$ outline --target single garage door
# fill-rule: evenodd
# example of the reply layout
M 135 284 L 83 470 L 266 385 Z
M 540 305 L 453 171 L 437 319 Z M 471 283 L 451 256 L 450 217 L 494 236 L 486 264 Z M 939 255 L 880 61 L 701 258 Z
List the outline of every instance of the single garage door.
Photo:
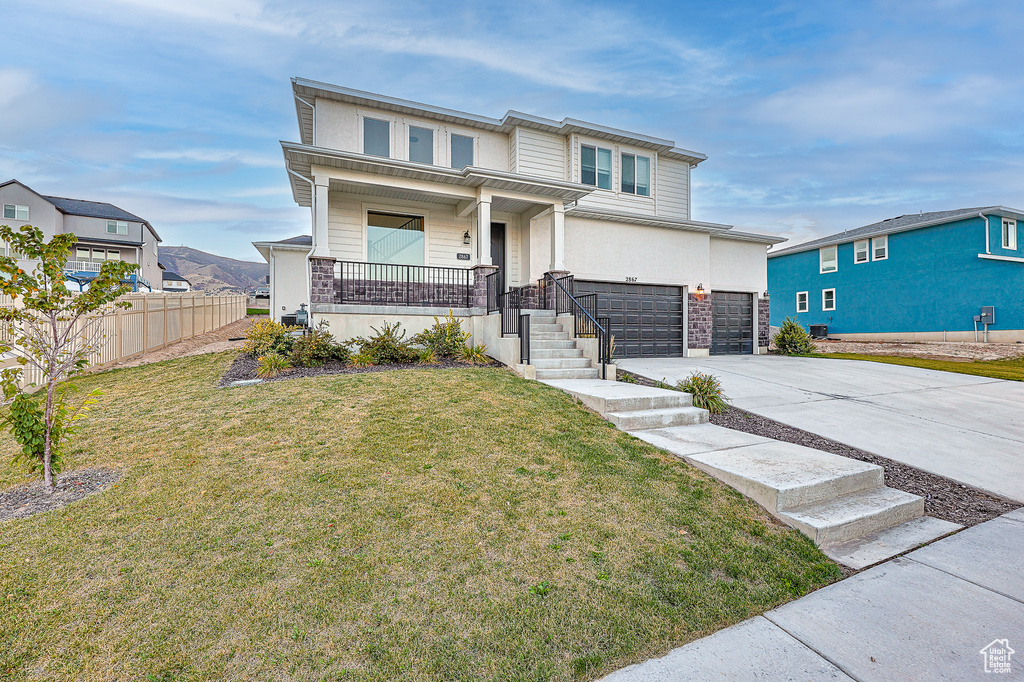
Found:
M 598 316 L 610 318 L 610 331 L 614 338 L 615 357 L 662 357 L 683 355 L 684 322 L 683 313 L 683 292 L 682 287 L 585 281 L 575 280 L 573 291 L 577 294 L 597 293 Z
M 753 354 L 753 295 L 748 293 L 711 292 L 713 325 L 710 354 Z

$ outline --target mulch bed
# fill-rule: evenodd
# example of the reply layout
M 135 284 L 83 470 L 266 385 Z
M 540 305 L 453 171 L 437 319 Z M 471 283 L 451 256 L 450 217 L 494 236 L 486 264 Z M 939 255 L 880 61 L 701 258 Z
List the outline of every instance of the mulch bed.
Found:
M 123 473 L 114 469 L 96 468 L 65 472 L 56 476 L 56 490 L 49 492 L 41 480 L 38 480 L 0 491 L 0 522 L 8 520 L 23 518 L 36 514 L 60 508 L 93 494 L 101 491 L 117 482 Z
M 425 369 L 443 369 L 502 366 L 500 362 L 491 359 L 488 363 L 471 364 L 452 360 L 440 360 L 435 364 L 390 364 L 365 367 L 355 367 L 334 361 L 328 363 L 321 367 L 298 367 L 285 370 L 277 376 L 263 381 L 269 382 L 300 378 L 344 374 L 353 374 L 394 370 Z M 259 379 L 256 373 L 258 364 L 255 358 L 247 353 L 240 353 L 219 382 L 220 387 L 229 386 L 232 382 Z
M 926 515 L 968 527 L 984 522 L 1021 507 L 1022 505 L 918 468 L 879 456 L 735 407 L 730 407 L 725 413 L 709 416 L 712 424 L 772 439 L 796 444 L 878 465 L 884 468 L 885 486 L 924 497 Z M 620 371 L 620 375 L 629 374 L 638 384 L 655 386 L 659 383 L 640 376 Z

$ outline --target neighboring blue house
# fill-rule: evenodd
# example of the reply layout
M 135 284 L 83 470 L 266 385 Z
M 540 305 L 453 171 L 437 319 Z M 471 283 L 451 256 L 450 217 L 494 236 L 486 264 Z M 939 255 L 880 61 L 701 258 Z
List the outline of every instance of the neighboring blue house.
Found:
M 852 339 L 885 339 L 974 341 L 975 317 L 982 314 L 982 307 L 994 306 L 994 323 L 988 325 L 988 340 L 996 342 L 1024 341 L 1024 241 L 1021 231 L 1024 212 L 1000 206 L 915 214 L 897 217 L 767 254 L 771 325 L 777 326 L 790 315 L 804 325 L 828 324 L 828 336 Z M 985 319 L 979 323 L 979 338 L 984 338 Z

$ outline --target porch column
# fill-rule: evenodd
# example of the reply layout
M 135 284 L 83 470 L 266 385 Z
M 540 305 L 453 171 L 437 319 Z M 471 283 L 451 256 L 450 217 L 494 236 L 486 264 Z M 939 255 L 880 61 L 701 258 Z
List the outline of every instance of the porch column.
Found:
M 328 230 L 329 179 L 317 176 L 315 182 L 313 240 L 314 244 L 314 250 L 310 257 L 330 258 Z
M 491 233 L 490 229 L 491 221 L 491 196 L 482 194 L 477 203 L 478 228 L 477 233 L 478 261 L 480 265 L 492 266 L 491 253 Z
M 556 272 L 566 270 L 564 260 L 564 205 L 560 202 L 553 205 L 552 210 L 551 251 L 551 261 L 550 270 Z

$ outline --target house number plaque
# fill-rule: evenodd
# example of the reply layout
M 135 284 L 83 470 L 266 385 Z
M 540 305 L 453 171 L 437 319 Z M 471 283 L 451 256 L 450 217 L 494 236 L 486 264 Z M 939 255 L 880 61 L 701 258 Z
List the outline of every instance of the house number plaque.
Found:
M 457 253 L 457 259 L 460 260 L 470 260 L 470 254 L 468 253 Z

